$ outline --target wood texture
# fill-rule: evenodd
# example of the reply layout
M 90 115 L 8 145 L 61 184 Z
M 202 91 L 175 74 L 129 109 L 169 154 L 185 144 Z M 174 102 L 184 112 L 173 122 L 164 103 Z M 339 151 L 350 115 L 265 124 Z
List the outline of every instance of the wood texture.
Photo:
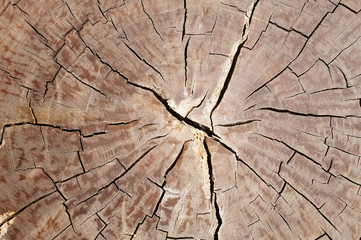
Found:
M 169 0 L 135 0 L 127 1 L 105 0 L 1 0 L 0 6 L 0 239 L 9 239 L 225 239 L 360 239 L 361 231 L 361 0 L 355 0 Z

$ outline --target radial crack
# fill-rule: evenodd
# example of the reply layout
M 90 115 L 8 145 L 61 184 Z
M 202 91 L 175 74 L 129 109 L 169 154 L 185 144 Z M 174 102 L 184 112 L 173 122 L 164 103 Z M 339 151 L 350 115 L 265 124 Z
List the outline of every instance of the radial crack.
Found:
M 155 28 L 155 24 L 153 20 L 145 9 L 144 5 L 143 0 L 141 0 L 141 3 L 143 11 L 147 16 L 151 22 L 154 29 L 157 34 L 161 39 L 164 43 L 164 40 L 161 35 L 158 31 L 156 27 Z
M 182 42 L 183 40 L 185 35 L 186 29 L 187 13 L 187 5 L 186 0 L 184 0 L 184 17 L 182 29 Z M 188 40 L 189 42 L 189 39 Z
M 210 113 L 211 128 L 214 130 L 212 117 L 213 113 L 216 109 L 220 103 L 228 87 L 233 75 L 241 50 L 248 38 L 250 27 L 251 20 L 256 6 L 258 4 L 258 0 L 255 1 L 254 0 L 250 6 L 249 6 L 245 15 L 245 23 L 243 27 L 243 32 L 240 40 L 236 46 L 232 51 L 233 51 L 231 59 L 230 66 L 228 72 L 224 81 L 223 82 L 223 86 L 218 88 L 216 92 L 215 97 L 218 96 L 217 100 Z
M 188 65 L 187 58 L 188 52 L 189 42 L 191 37 L 189 37 L 186 43 L 184 53 L 185 70 L 185 87 L 187 86 L 188 74 Z
M 13 219 L 22 212 L 29 207 L 34 204 L 47 197 L 56 192 L 58 191 L 56 190 L 53 191 L 34 200 L 13 214 L 12 214 L 7 218 L 6 218 L 1 222 L 0 223 L 0 228 L 6 223 Z
M 160 71 L 153 66 L 147 61 L 144 58 L 140 57 L 140 55 L 126 43 L 124 41 L 125 46 L 140 60 L 142 61 L 156 72 L 157 72 L 157 74 L 161 77 L 164 82 L 166 82 L 163 76 Z
M 213 168 L 212 163 L 211 154 L 206 143 L 206 141 L 204 138 L 203 142 L 204 148 L 206 152 L 207 158 L 208 173 L 209 175 L 210 189 L 211 203 L 213 203 L 213 207 L 214 207 L 217 220 L 218 224 L 215 230 L 214 235 L 214 239 L 217 240 L 219 239 L 219 230 L 223 222 L 220 213 L 219 206 L 218 206 L 216 193 L 214 190 L 214 181 Z

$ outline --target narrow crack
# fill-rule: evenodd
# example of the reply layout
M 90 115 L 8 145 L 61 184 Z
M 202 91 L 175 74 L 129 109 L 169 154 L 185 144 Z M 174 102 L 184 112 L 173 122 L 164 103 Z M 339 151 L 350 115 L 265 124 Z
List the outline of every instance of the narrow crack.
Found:
M 304 157 L 316 165 L 320 167 L 323 171 L 332 175 L 334 174 L 328 172 L 328 170 L 323 167 L 322 164 L 313 159 L 304 153 L 294 148 L 283 141 L 273 138 L 270 137 L 262 134 L 258 133 L 255 132 L 254 134 L 258 135 L 267 139 L 272 140 L 278 142 L 282 144 L 288 148 L 294 151 L 293 155 L 291 157 L 287 162 L 287 164 L 289 163 L 295 154 L 296 153 Z
M 72 17 L 77 20 L 77 18 L 75 17 L 68 4 L 66 1 L 62 0 L 62 1 L 66 6 Z
M 95 238 L 96 239 L 99 237 L 97 236 L 101 236 L 105 239 L 106 239 L 102 233 L 103 230 L 104 232 L 104 230 L 108 225 L 99 215 L 97 211 L 96 215 L 99 219 L 104 225 L 104 226 L 99 232 Z
M 283 220 L 286 224 L 288 228 L 289 230 L 290 228 L 291 233 L 293 233 L 292 229 L 290 225 L 287 221 L 282 215 L 283 214 L 279 213 L 278 214 Z
M 86 171 L 84 167 L 83 163 L 81 159 L 80 153 L 78 150 L 77 153 L 78 159 L 82 169 L 83 173 L 87 172 Z
M 29 108 L 34 121 L 34 124 L 37 124 L 38 122 L 35 114 L 33 109 L 31 105 L 31 103 L 29 100 L 28 105 Z
M 199 104 L 196 105 L 191 107 L 191 108 L 187 113 L 185 116 L 186 119 L 190 113 L 195 109 L 200 107 L 203 103 L 205 99 L 208 94 L 208 89 L 206 93 L 207 94 L 205 94 L 199 103 Z
M 178 237 L 168 236 L 167 234 L 167 239 L 196 239 L 193 237 Z
M 0 228 L 6 223 L 13 219 L 21 213 L 26 209 L 32 205 L 35 204 L 41 200 L 47 197 L 56 192 L 58 191 L 56 190 L 53 191 L 38 198 L 29 203 L 17 211 L 13 214 L 6 218 L 1 222 L 0 223 Z
M 52 240 L 55 240 L 57 238 L 70 227 L 70 224 L 67 226 L 53 237 Z
M 281 113 L 286 113 L 299 116 L 310 117 L 326 117 L 343 118 L 353 117 L 356 118 L 361 118 L 361 116 L 355 115 L 338 115 L 322 114 L 304 113 L 292 111 L 287 109 L 282 109 L 271 107 L 263 107 L 258 109 L 258 110 L 271 111 Z
M 108 20 L 100 6 L 98 4 L 98 8 L 105 20 L 108 21 Z
M 85 82 L 79 78 L 72 72 L 63 66 L 58 62 L 56 61 L 58 65 L 62 67 L 64 70 L 70 74 L 77 80 L 81 83 L 95 91 L 104 96 L 107 98 L 108 98 L 107 95 L 100 90 L 89 84 Z
M 46 81 L 45 90 L 43 95 L 43 99 L 44 99 L 48 91 L 48 84 L 54 82 L 55 79 L 59 73 L 62 68 L 60 65 L 57 71 L 56 71 L 54 75 L 50 81 Z
M 317 240 L 324 239 L 324 237 L 326 237 L 330 240 L 332 240 L 332 239 L 324 230 L 324 233 L 318 237 L 314 239 Z
M 68 217 L 69 221 L 70 224 L 74 232 L 75 233 L 77 234 L 74 227 L 73 222 L 71 218 L 71 216 L 68 210 L 68 208 L 66 204 L 65 205 L 65 201 L 67 201 L 67 199 L 59 189 L 52 177 L 46 172 L 44 168 L 40 167 L 37 168 L 40 169 L 41 169 L 43 173 L 44 173 L 53 184 L 56 190 L 63 199 L 64 200 L 63 205 L 65 209 L 65 211 Z
M 251 120 L 242 121 L 238 122 L 225 124 L 218 124 L 214 126 L 224 127 L 228 127 L 241 126 L 249 124 L 256 122 L 262 121 L 257 119 L 253 119 Z
M 170 172 L 175 166 L 182 155 L 186 144 L 192 140 L 188 140 L 184 142 L 182 147 L 179 153 L 173 163 L 169 166 L 164 175 L 164 180 L 161 186 L 160 186 L 149 178 L 147 179 L 150 181 L 154 184 L 162 189 L 162 193 L 154 209 L 152 216 L 145 215 L 145 216 L 141 222 L 139 223 L 138 224 L 134 231 L 132 235 L 131 240 L 135 237 L 137 232 L 139 228 L 144 222 L 147 217 L 151 218 L 156 217 L 159 219 L 161 218 L 156 215 L 156 214 L 162 201 L 164 197 L 166 192 L 164 189 L 165 185 L 166 185 L 167 177 Z
M 191 36 L 190 36 L 187 41 L 185 46 L 184 53 L 185 70 L 185 87 L 187 86 L 188 74 L 188 63 L 187 59 L 188 53 L 189 41 L 190 43 Z
M 336 227 L 320 210 L 316 205 L 315 203 L 314 203 L 310 200 L 302 193 L 289 183 L 283 178 L 281 177 L 286 183 L 289 186 L 297 193 L 301 196 L 314 207 L 317 211 L 323 218 L 324 219 L 338 232 L 341 233 Z
M 164 40 L 161 35 L 158 31 L 153 20 L 145 9 L 144 5 L 143 0 L 141 0 L 141 3 L 143 11 L 147 16 L 151 22 L 154 29 L 157 34 L 164 43 Z
M 17 123 L 5 124 L 2 129 L 2 130 L 0 138 L 0 146 L 2 145 L 4 138 L 5 131 L 8 127 L 9 128 L 16 126 L 22 126 L 27 125 L 40 126 L 56 128 L 62 131 L 71 132 L 78 132 L 81 136 L 81 131 L 78 129 L 69 129 L 63 128 L 60 126 L 48 124 L 41 123 L 27 122 L 19 122 Z
M 141 57 L 140 56 L 135 50 L 130 47 L 127 43 L 123 42 L 128 49 L 140 60 L 142 61 L 152 69 L 161 77 L 164 82 L 166 82 L 166 81 L 163 76 L 161 72 L 148 62 L 148 61 Z
M 45 39 L 45 43 L 46 42 L 49 40 L 41 33 L 30 23 L 26 20 L 24 18 L 24 20 L 36 33 L 44 39 Z
M 102 190 L 107 188 L 112 184 L 116 182 L 117 180 L 121 178 L 126 174 L 136 165 L 150 152 L 158 146 L 159 145 L 156 145 L 150 148 L 146 151 L 137 159 L 122 173 L 107 184 L 99 188 L 95 193 L 83 200 L 76 204 L 77 206 L 85 202 L 86 202 L 95 196 L 99 194 Z M 115 184 L 118 188 L 120 187 Z
M 270 187 L 271 185 L 264 180 L 260 175 L 261 174 L 257 173 L 255 169 L 253 168 L 246 162 L 237 155 L 237 152 L 228 145 L 221 139 L 217 138 L 212 138 L 217 142 L 221 144 L 221 146 L 222 146 L 229 151 L 235 156 L 236 160 L 244 165 L 256 175 L 266 186 Z
M 328 14 L 333 13 L 336 9 L 338 7 L 336 7 L 331 11 L 326 13 L 317 25 L 310 34 L 311 35 L 307 36 L 304 34 L 292 28 L 293 29 L 289 30 L 283 28 L 278 25 L 271 22 L 273 24 L 281 29 L 282 29 L 288 32 L 294 31 L 295 32 L 306 38 L 306 40 L 301 49 L 295 58 L 287 64 L 288 65 L 284 68 L 277 74 L 269 80 L 252 92 L 245 98 L 245 100 L 247 99 L 262 88 L 267 84 L 275 79 L 287 69 L 301 54 L 305 48 L 312 36 L 321 24 Z M 298 77 L 306 73 L 304 72 L 298 76 L 296 75 Z M 307 72 L 315 63 L 306 71 Z M 269 21 L 268 25 L 270 23 Z

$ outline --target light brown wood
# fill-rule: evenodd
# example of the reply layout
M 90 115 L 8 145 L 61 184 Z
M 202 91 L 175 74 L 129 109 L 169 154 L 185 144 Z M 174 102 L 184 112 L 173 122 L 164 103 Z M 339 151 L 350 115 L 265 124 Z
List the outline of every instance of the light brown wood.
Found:
M 0 239 L 219 239 L 359 239 L 361 235 L 361 19 L 361 0 L 224 0 L 134 0 L 129 1 L 101 0 L 80 1 L 66 0 L 1 0 L 0 8 Z

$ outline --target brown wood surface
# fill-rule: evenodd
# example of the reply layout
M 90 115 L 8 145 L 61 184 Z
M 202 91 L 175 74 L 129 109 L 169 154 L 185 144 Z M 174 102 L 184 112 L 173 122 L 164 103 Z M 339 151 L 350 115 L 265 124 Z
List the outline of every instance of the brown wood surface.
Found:
M 351 239 L 361 238 L 361 0 L 355 0 L 119 0 L 0 0 L 0 239 L 97 239 Z

